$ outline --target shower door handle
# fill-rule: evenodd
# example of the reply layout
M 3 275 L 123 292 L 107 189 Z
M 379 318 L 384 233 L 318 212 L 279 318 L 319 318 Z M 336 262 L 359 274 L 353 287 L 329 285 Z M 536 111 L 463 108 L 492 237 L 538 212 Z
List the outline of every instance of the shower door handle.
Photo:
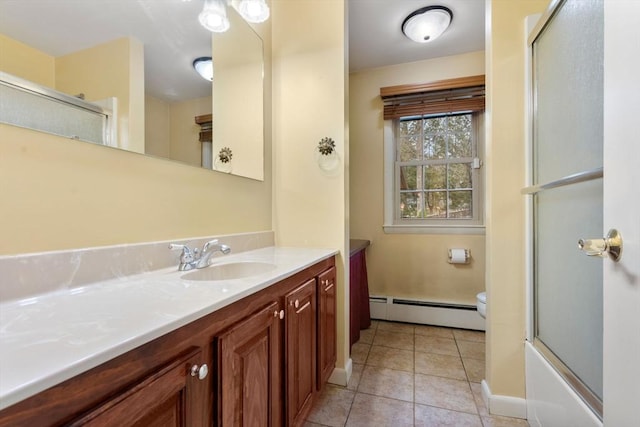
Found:
M 605 257 L 606 253 L 615 263 L 621 258 L 623 243 L 621 234 L 616 229 L 611 229 L 607 234 L 607 236 L 601 239 L 580 239 L 578 242 L 578 248 L 584 252 L 588 256 Z

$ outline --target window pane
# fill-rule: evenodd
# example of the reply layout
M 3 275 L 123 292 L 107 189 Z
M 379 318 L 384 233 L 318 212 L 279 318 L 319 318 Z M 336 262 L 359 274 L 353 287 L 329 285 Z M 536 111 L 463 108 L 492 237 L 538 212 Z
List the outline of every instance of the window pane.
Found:
M 464 114 L 462 115 L 456 115 L 448 117 L 448 122 L 449 132 L 456 133 L 461 132 L 465 132 L 466 130 L 471 128 L 471 114 Z
M 430 165 L 428 166 L 424 166 L 424 178 L 425 176 L 424 188 L 429 190 L 440 189 L 446 189 L 446 165 Z
M 422 193 L 418 192 L 409 192 L 407 193 L 401 193 L 400 198 L 400 212 L 401 218 L 420 218 L 422 214 Z
M 404 121 L 401 121 L 399 127 L 399 135 L 401 136 L 420 135 L 421 131 L 421 120 L 408 120 Z
M 449 218 L 472 218 L 472 191 L 451 191 L 449 194 L 450 198 L 449 213 Z
M 421 177 L 418 171 L 420 167 L 416 166 L 402 166 L 400 169 L 400 190 L 416 190 L 419 188 L 418 185 Z
M 425 118 L 423 122 L 424 132 L 426 134 L 434 134 L 438 133 L 442 134 L 447 131 L 447 116 L 442 116 L 444 117 Z
M 472 188 L 471 173 L 471 164 L 467 163 L 460 163 L 458 164 L 450 164 L 449 167 L 449 177 L 448 175 L 450 189 L 464 188 Z
M 457 133 L 450 135 L 447 154 L 449 158 L 472 157 L 472 152 L 471 131 L 464 133 Z
M 426 192 L 425 204 L 426 216 L 428 218 L 447 218 L 447 209 L 446 192 L 442 191 L 436 191 L 434 192 Z
M 442 135 L 425 135 L 424 146 L 424 159 L 444 159 L 446 152 L 446 136 Z
M 398 156 L 400 161 L 404 161 L 421 160 L 421 149 L 420 138 L 417 136 L 412 136 L 408 137 L 404 137 L 400 138 L 399 148 L 398 152 Z

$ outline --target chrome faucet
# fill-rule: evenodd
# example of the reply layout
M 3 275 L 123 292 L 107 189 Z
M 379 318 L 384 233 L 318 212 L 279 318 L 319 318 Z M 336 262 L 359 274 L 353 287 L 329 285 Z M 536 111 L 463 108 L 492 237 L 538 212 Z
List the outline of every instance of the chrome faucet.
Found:
M 218 240 L 214 239 L 205 243 L 201 251 L 196 248 L 192 250 L 188 245 L 178 244 L 173 243 L 169 244 L 169 249 L 174 250 L 182 250 L 180 257 L 180 263 L 178 267 L 178 271 L 187 271 L 195 268 L 200 269 L 208 266 L 211 256 L 216 252 L 222 252 L 223 254 L 227 254 L 231 252 L 231 248 L 225 244 L 220 244 Z
M 209 260 L 212 254 L 216 252 L 221 252 L 224 254 L 228 254 L 231 252 L 231 248 L 229 246 L 219 243 L 218 239 L 214 239 L 205 243 L 199 257 L 196 260 L 196 267 L 198 269 L 207 267 L 209 264 Z

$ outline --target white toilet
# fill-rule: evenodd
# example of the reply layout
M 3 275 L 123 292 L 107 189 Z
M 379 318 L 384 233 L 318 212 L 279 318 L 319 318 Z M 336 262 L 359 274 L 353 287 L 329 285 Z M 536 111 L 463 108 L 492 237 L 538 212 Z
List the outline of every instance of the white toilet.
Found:
M 486 318 L 486 292 L 480 292 L 482 293 L 478 293 L 476 297 L 477 301 L 477 310 L 478 314 L 483 318 Z

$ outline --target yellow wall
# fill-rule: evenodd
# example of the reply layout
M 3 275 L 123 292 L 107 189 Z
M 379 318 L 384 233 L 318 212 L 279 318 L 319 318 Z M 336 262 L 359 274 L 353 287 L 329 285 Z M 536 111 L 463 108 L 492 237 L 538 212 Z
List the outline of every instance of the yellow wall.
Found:
M 169 102 L 159 99 L 147 94 L 145 98 L 145 154 L 161 157 L 186 163 L 191 165 L 200 167 L 202 163 L 201 143 L 199 139 L 200 125 L 195 123 L 195 117 L 212 113 L 212 96 L 177 102 Z
M 125 38 L 116 40 L 56 58 L 56 90 L 73 95 L 84 93 L 87 101 L 94 101 L 116 96 L 118 100 L 118 147 L 144 154 L 144 56 L 142 44 L 135 39 Z
M 524 58 L 525 52 L 524 19 L 528 15 L 542 12 L 549 2 L 545 0 L 489 0 L 487 14 L 490 19 L 487 28 L 487 150 L 486 163 L 487 189 L 487 297 L 487 366 L 486 377 L 492 394 L 520 397 L 525 397 L 524 355 L 525 325 L 525 310 L 524 199 L 520 192 L 525 183 L 524 168 L 525 85 L 524 74 Z
M 0 71 L 6 72 L 13 75 L 51 88 L 55 87 L 55 58 L 29 46 L 0 34 Z
M 344 368 L 349 357 L 348 338 L 348 292 L 346 288 L 348 268 L 345 264 L 348 234 L 348 134 L 345 127 L 348 121 L 345 103 L 348 97 L 346 66 L 345 0 L 273 0 L 272 4 L 273 46 L 274 200 L 274 226 L 277 244 L 288 246 L 313 246 L 339 249 L 338 266 L 338 368 Z M 338 169 L 331 174 L 323 173 L 316 162 L 314 154 L 318 143 L 324 137 L 334 138 L 341 161 Z
M 170 158 L 171 143 L 170 134 L 170 104 L 163 100 L 147 94 L 145 97 L 145 154 L 166 158 Z
M 201 142 L 199 140 L 200 125 L 195 123 L 195 117 L 206 114 L 211 114 L 212 110 L 212 97 L 210 96 L 179 102 L 170 103 L 170 158 L 196 166 L 202 166 Z
M 465 303 L 475 305 L 475 294 L 484 290 L 485 260 L 485 239 L 483 235 L 385 234 L 382 228 L 383 220 L 383 175 L 384 171 L 382 102 L 379 95 L 380 87 L 396 85 L 427 82 L 444 79 L 484 74 L 484 51 L 361 71 L 350 75 L 350 208 L 350 232 L 352 237 L 371 240 L 372 244 L 367 251 L 370 294 L 416 298 L 432 301 Z M 473 262 L 469 265 L 452 265 L 447 263 L 447 250 L 454 247 L 470 248 Z

